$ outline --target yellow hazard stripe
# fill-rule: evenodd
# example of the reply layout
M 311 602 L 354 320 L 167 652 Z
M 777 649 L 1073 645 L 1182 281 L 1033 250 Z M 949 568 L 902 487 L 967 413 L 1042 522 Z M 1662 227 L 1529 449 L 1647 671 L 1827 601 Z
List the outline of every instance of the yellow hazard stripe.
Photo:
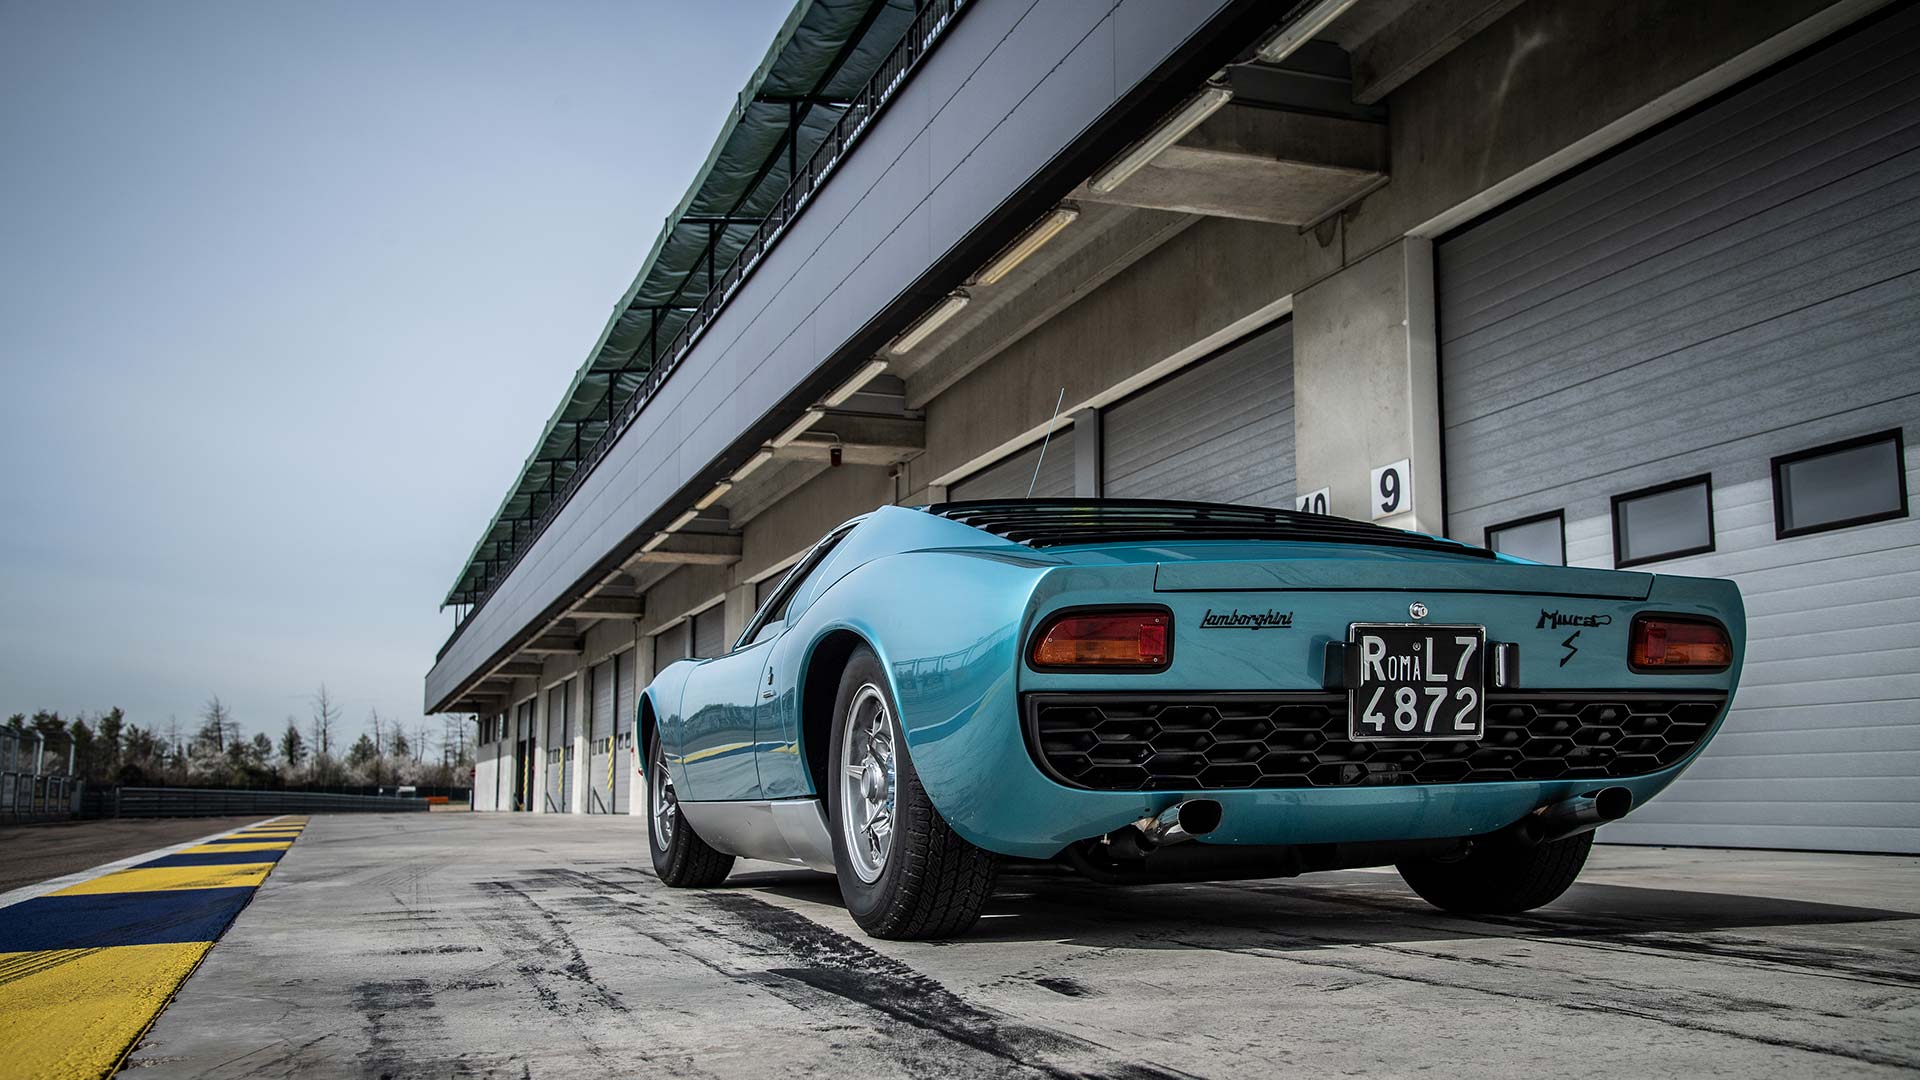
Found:
M 136 945 L 34 953 L 0 953 L 0 971 L 24 969 L 27 973 L 11 977 L 0 973 L 0 1059 L 8 1076 L 59 1078 L 108 1076 L 212 946 L 209 942 Z
M 222 852 L 238 852 L 284 850 L 290 848 L 292 841 L 264 841 L 231 843 L 215 842 L 181 849 L 181 853 L 200 854 Z
M 61 896 L 187 889 L 256 887 L 264 881 L 273 863 L 133 868 L 117 871 L 53 892 L 50 896 Z
M 0 953 L 0 1074 L 7 1077 L 96 1078 L 111 1075 L 208 952 L 221 932 L 274 867 L 273 861 L 172 865 L 173 856 L 161 856 L 147 864 L 115 870 L 0 911 L 0 933 L 27 934 L 21 944 L 60 946 Z M 181 849 L 173 854 L 224 854 L 289 848 L 306 819 L 282 819 L 226 835 L 242 842 L 212 842 Z M 145 936 L 163 940 L 119 944 Z M 187 936 L 206 940 L 169 941 L 164 938 Z M 31 924 L 54 929 L 20 929 Z

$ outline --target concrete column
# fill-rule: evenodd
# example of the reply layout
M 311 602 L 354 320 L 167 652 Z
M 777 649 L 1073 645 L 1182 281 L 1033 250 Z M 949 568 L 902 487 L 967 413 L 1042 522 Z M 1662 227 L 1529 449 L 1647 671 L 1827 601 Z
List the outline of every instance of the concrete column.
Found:
M 1410 236 L 1298 293 L 1294 303 L 1296 493 L 1303 494 L 1330 488 L 1330 511 L 1336 515 L 1440 535 L 1444 532 L 1431 242 Z M 1411 463 L 1411 503 L 1390 517 L 1375 520 L 1372 470 L 1405 460 Z
M 1078 498 L 1098 498 L 1101 493 L 1101 478 L 1100 467 L 1103 450 L 1102 414 L 1097 407 L 1077 410 L 1072 416 L 1075 476 L 1074 495 Z
M 587 806 L 587 793 L 590 780 L 588 773 L 591 759 L 589 751 L 588 724 L 591 702 L 587 696 L 588 668 L 581 666 L 569 684 L 568 695 L 571 721 L 569 736 L 573 753 L 572 786 L 569 792 L 567 813 L 585 814 Z
M 535 691 L 533 712 L 534 744 L 533 765 L 528 799 L 534 813 L 539 814 L 547 812 L 545 793 L 547 786 L 547 755 L 550 748 L 548 707 L 550 695 L 543 686 Z
M 722 617 L 726 644 L 730 648 L 744 630 L 755 612 L 755 586 L 750 582 L 730 587 L 724 594 Z
M 634 680 L 634 715 L 623 718 L 622 723 L 632 725 L 634 736 L 633 750 L 629 760 L 629 816 L 642 816 L 648 813 L 648 795 L 644 771 L 647 748 L 641 739 L 638 727 L 638 712 L 641 695 L 654 676 L 652 638 L 641 634 L 641 620 L 635 620 L 632 625 L 636 648 L 632 650 L 631 676 Z

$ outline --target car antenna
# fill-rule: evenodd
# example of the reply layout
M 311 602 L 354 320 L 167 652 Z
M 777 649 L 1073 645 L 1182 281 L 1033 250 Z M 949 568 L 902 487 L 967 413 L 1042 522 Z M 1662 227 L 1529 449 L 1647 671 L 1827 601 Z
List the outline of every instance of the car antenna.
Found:
M 1027 497 L 1031 498 L 1037 484 L 1037 480 L 1054 425 L 1064 399 L 1064 385 L 1060 390 L 1055 409 L 1049 423 L 1031 481 Z

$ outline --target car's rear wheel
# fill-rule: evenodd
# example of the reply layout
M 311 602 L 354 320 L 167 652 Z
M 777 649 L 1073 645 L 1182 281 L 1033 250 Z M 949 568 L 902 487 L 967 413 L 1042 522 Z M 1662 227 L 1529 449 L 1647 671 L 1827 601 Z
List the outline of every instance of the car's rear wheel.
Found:
M 1588 857 L 1595 836 L 1589 832 L 1531 847 L 1488 845 L 1476 847 L 1463 857 L 1451 860 L 1426 860 L 1399 864 L 1397 869 L 1409 886 L 1424 899 L 1439 908 L 1461 914 L 1512 914 L 1543 906 L 1560 897 L 1575 881 Z
M 701 839 L 688 824 L 681 813 L 672 777 L 667 768 L 659 734 L 656 730 L 649 737 L 647 775 L 648 799 L 649 845 L 656 873 L 665 884 L 674 887 L 705 887 L 717 885 L 727 877 L 735 862 L 734 856 L 717 851 Z
M 957 936 L 975 922 L 994 888 L 998 857 L 969 843 L 950 828 L 926 796 L 908 753 L 884 671 L 870 649 L 855 649 L 843 673 L 836 698 L 827 786 L 836 869 L 843 898 L 857 923 L 873 936 L 898 940 Z

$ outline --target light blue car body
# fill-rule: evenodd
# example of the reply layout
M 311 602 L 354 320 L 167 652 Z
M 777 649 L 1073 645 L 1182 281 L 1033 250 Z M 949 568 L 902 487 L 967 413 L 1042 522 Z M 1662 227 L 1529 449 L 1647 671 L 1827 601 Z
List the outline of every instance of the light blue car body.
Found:
M 1343 543 L 1220 540 L 1030 547 L 919 508 L 886 507 L 857 520 L 793 596 L 786 621 L 722 657 L 675 662 L 658 673 L 641 698 L 640 746 L 657 727 L 680 801 L 736 802 L 818 797 L 810 755 L 824 763 L 827 747 L 808 744 L 802 710 L 808 678 L 839 680 L 817 662 L 853 634 L 877 655 L 888 675 L 911 759 L 934 806 L 960 835 L 982 848 L 1012 856 L 1050 859 L 1071 843 L 1104 834 L 1196 795 L 1219 801 L 1223 815 L 1208 844 L 1310 844 L 1473 836 L 1508 827 L 1534 809 L 1596 787 L 1591 779 L 1298 788 L 1112 791 L 1071 787 L 1048 776 L 1027 746 L 1020 696 L 1029 692 L 1320 691 L 1327 643 L 1345 641 L 1352 622 L 1405 623 L 1416 599 L 1436 624 L 1482 624 L 1490 639 L 1518 644 L 1518 687 L 1528 690 L 1723 691 L 1731 701 L 1744 649 L 1745 616 L 1737 586 L 1727 581 L 1636 572 L 1547 566 L 1504 556 Z M 1067 607 L 1144 604 L 1170 607 L 1175 628 L 1172 664 L 1158 673 L 1040 673 L 1023 661 L 1030 633 L 1051 613 Z M 1629 626 L 1639 611 L 1708 617 L 1726 626 L 1735 648 L 1731 667 L 1711 674 L 1638 674 L 1627 663 Z M 1292 627 L 1258 634 L 1198 631 L 1203 612 L 1233 609 L 1290 610 Z M 1636 808 L 1674 781 L 1724 722 L 1725 707 L 1686 759 L 1655 772 L 1605 782 L 1632 790 Z M 1542 626 L 1543 613 L 1573 609 L 1605 625 L 1585 626 L 1570 653 L 1566 627 Z

